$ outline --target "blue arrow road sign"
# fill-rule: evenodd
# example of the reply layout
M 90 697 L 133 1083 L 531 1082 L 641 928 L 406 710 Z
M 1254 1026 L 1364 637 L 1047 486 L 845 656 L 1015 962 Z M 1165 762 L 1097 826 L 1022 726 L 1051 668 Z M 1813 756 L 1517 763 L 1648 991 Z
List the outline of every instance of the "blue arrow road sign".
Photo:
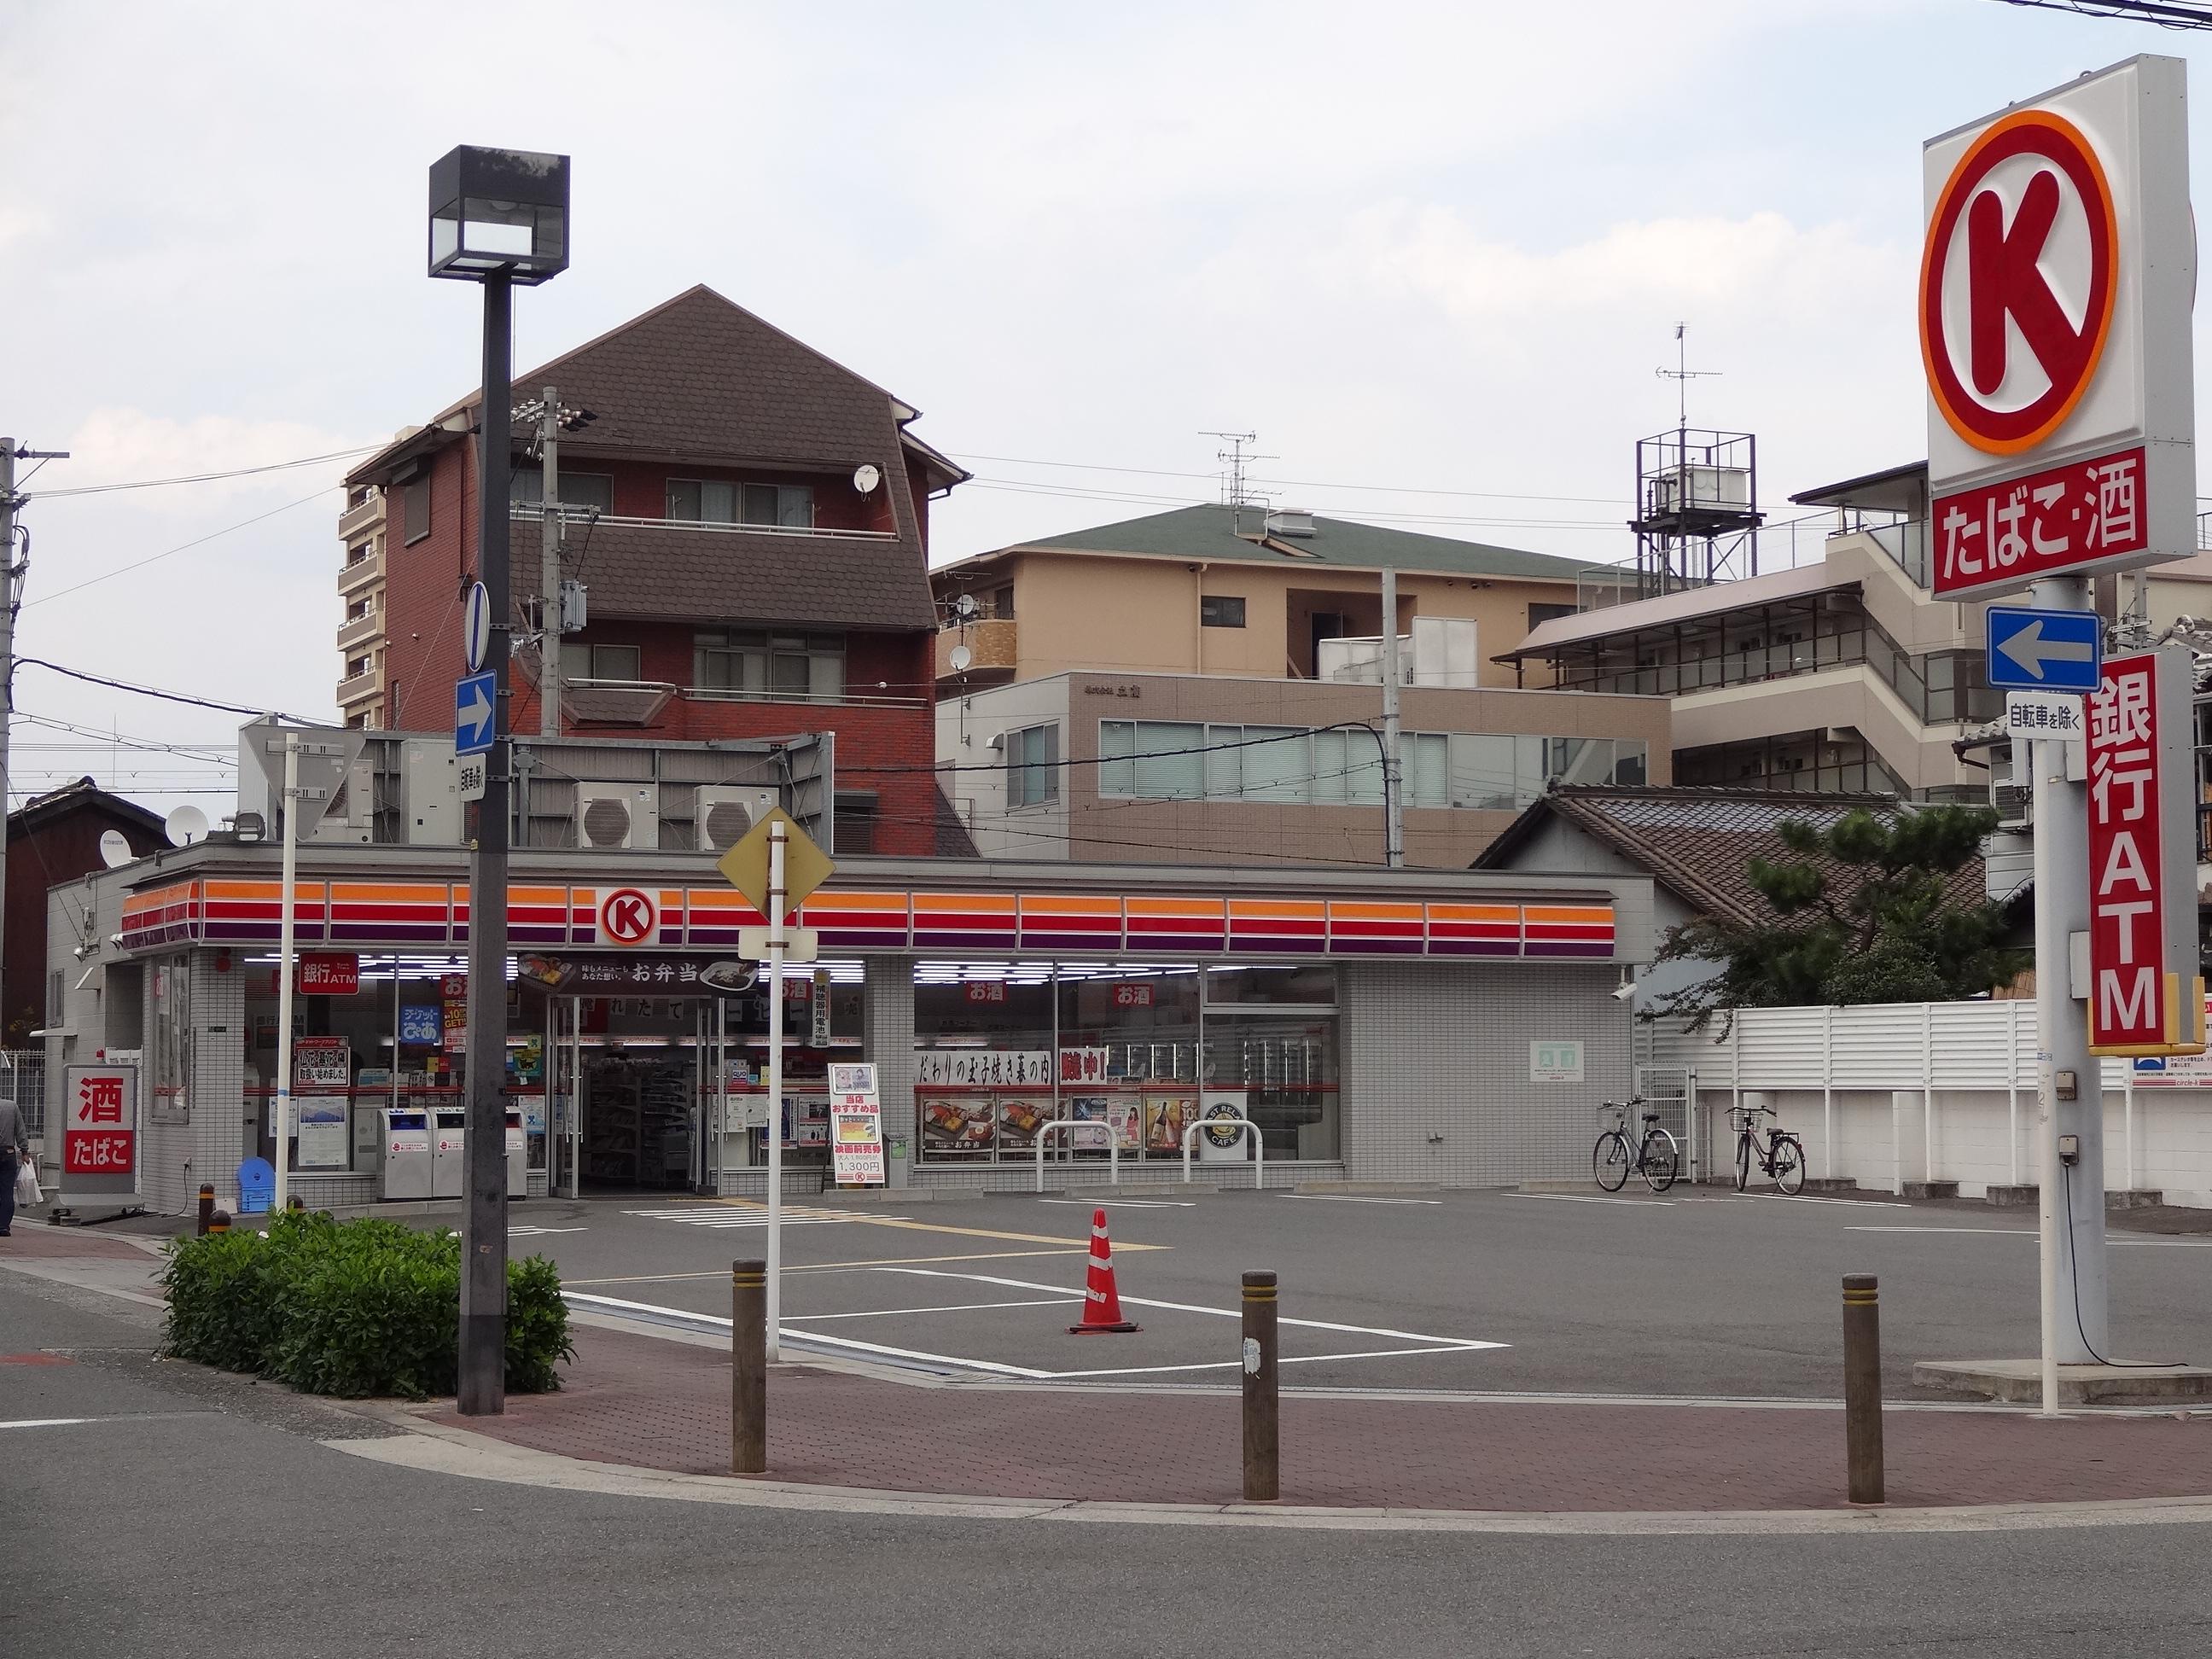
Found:
M 1993 687 L 2089 693 L 2098 690 L 2101 666 L 2101 621 L 2094 611 L 2055 611 L 1991 605 L 1987 611 L 1987 683 Z
M 496 676 L 489 672 L 463 677 L 456 682 L 455 747 L 458 755 L 465 756 L 487 752 L 492 748 L 496 705 Z

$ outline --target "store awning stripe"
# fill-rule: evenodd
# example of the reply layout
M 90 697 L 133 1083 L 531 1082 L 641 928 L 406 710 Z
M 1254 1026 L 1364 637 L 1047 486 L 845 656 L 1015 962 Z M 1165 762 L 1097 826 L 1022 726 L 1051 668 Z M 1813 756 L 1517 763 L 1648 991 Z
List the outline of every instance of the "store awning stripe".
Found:
M 849 891 L 813 894 L 798 916 L 830 950 L 1059 951 L 1139 955 L 1250 952 L 1267 955 L 1569 958 L 1610 958 L 1617 943 L 1611 906 L 1135 896 Z M 469 932 L 466 884 L 330 882 L 301 884 L 295 915 L 301 944 L 462 945 Z M 227 879 L 185 882 L 126 896 L 123 908 L 123 948 L 134 952 L 191 942 L 275 944 L 279 928 L 277 883 Z M 605 949 L 597 933 L 597 904 L 609 887 L 517 887 L 509 896 L 509 936 L 518 945 Z M 740 895 L 722 887 L 657 889 L 662 916 L 655 948 L 726 949 L 763 919 Z

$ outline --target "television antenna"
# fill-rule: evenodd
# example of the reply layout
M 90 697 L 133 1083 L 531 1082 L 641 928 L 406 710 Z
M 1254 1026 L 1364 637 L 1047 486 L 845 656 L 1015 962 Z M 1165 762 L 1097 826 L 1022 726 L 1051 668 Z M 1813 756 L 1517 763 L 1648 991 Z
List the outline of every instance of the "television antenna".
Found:
M 1252 461 L 1280 459 L 1277 456 L 1249 453 L 1246 447 L 1256 441 L 1256 433 L 1206 429 L 1200 435 L 1212 435 L 1223 441 L 1227 447 L 1217 451 L 1217 459 L 1225 464 L 1227 470 L 1223 476 L 1224 496 L 1223 504 L 1232 507 L 1235 533 L 1242 535 L 1242 511 L 1247 507 L 1263 507 L 1273 492 L 1255 490 L 1248 486 L 1246 467 Z
M 1723 371 L 1691 370 L 1686 368 L 1686 323 L 1678 321 L 1674 331 L 1678 358 L 1677 366 L 1671 369 L 1662 367 L 1654 369 L 1656 377 L 1675 380 L 1678 384 L 1678 426 L 1686 429 L 1686 400 L 1687 381 L 1698 378 L 1719 378 Z

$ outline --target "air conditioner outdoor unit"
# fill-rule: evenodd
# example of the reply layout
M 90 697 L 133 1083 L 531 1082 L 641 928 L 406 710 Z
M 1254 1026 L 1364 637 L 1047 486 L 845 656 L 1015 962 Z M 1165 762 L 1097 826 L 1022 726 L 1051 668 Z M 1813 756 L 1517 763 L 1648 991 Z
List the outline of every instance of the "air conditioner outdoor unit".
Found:
M 721 853 L 736 843 L 781 801 L 779 790 L 773 787 L 701 786 L 696 793 L 695 822 L 696 848 L 702 852 Z
M 576 788 L 576 830 L 579 847 L 602 849 L 654 849 L 659 845 L 657 786 L 649 782 L 578 782 Z

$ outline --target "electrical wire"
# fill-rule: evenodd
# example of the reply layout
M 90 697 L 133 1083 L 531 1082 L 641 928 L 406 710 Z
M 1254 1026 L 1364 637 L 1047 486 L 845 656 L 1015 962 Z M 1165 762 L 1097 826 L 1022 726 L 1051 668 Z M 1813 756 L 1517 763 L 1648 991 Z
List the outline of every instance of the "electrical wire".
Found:
M 1434 495 L 1474 499 L 1540 501 L 1620 507 L 1633 506 L 1626 498 L 1470 490 L 1410 486 L 1385 486 L 1304 479 L 1254 477 L 1251 483 L 1301 488 L 1336 489 L 1376 493 Z M 1065 470 L 1207 479 L 1218 479 L 1218 473 L 1171 471 L 998 456 L 964 452 L 949 452 L 957 459 L 977 460 L 993 464 L 1025 465 Z
M 76 680 L 167 701 L 220 711 L 288 720 L 302 726 L 315 724 L 301 717 L 276 711 L 198 697 L 93 674 L 26 655 L 15 658 L 15 665 L 40 667 Z
M 28 493 L 23 499 L 46 500 L 223 480 L 299 468 L 370 453 L 386 446 L 372 444 L 282 462 L 197 474 L 76 487 Z
M 2118 1368 L 2161 1369 L 2185 1364 L 2186 1361 L 2124 1362 L 2108 1359 L 2098 1352 L 2087 1335 L 2081 1304 L 2078 1261 L 2069 1250 L 2068 1258 L 2071 1270 L 2069 1274 L 2076 1328 L 2083 1346 L 2098 1363 Z M 2074 1231 L 2073 1186 L 2075 1165 L 2069 1164 L 2063 1166 L 2062 1187 L 2065 1200 L 2067 1231 L 2070 1241 Z
M 308 495 L 279 507 L 165 550 L 37 598 L 19 602 L 19 609 L 45 604 L 156 562 L 311 502 L 339 487 L 334 484 L 322 487 Z
M 1353 720 L 1315 726 L 1285 728 L 1270 736 L 1166 750 L 1138 751 L 1127 755 L 1066 757 L 1048 761 L 967 764 L 913 765 L 839 764 L 840 774 L 857 772 L 875 775 L 921 774 L 1000 773 L 1014 765 L 1030 769 L 1054 769 L 1207 754 L 1296 740 L 1326 732 L 1364 731 L 1380 744 L 1382 739 L 1378 728 L 1370 722 Z

